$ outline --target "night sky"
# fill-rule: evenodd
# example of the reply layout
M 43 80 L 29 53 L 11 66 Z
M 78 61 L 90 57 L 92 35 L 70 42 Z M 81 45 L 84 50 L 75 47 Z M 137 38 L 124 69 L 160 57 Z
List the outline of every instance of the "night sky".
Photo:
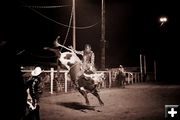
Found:
M 179 30 L 179 11 L 178 4 L 170 1 L 168 2 L 162 0 L 157 2 L 157 0 L 150 0 L 142 2 L 135 0 L 105 0 L 106 4 L 106 42 L 107 40 L 106 49 L 106 68 L 118 67 L 121 64 L 127 67 L 139 66 L 139 55 L 144 54 L 147 59 L 147 66 L 150 72 L 152 71 L 153 61 L 157 60 L 157 69 L 160 76 L 166 78 L 166 75 L 171 76 L 178 64 L 179 48 L 178 43 L 180 31 Z M 1 40 L 6 39 L 12 43 L 12 49 L 17 52 L 25 49 L 25 52 L 20 56 L 21 62 L 19 63 L 35 63 L 52 62 L 51 58 L 53 54 L 41 50 L 45 46 L 52 46 L 52 43 L 59 34 L 61 36 L 60 43 L 63 44 L 67 33 L 68 28 L 57 23 L 62 23 L 68 25 L 70 20 L 72 0 L 23 0 L 20 2 L 10 0 L 3 3 L 1 10 Z M 78 50 L 82 50 L 85 44 L 87 43 L 91 44 L 93 50 L 96 56 L 96 67 L 99 68 L 100 62 L 100 50 L 101 28 L 101 0 L 76 0 L 76 26 L 81 27 L 91 26 L 95 24 L 95 26 L 85 29 L 76 29 L 76 33 L 77 37 L 76 46 Z M 72 45 L 72 29 L 70 29 L 65 45 L 66 46 Z M 168 22 L 160 27 L 159 17 L 163 15 L 168 17 Z M 69 5 L 69 6 L 58 8 L 36 8 L 39 6 L 57 6 L 60 5 Z

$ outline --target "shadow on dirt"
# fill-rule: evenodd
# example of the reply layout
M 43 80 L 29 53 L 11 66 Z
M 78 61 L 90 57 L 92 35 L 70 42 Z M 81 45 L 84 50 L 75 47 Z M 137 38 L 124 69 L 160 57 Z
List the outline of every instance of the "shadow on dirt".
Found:
M 76 110 L 81 110 L 79 111 L 85 112 L 85 110 L 90 110 L 95 111 L 95 106 L 82 105 L 84 104 L 77 102 L 59 102 L 55 104 L 59 105 L 69 108 Z

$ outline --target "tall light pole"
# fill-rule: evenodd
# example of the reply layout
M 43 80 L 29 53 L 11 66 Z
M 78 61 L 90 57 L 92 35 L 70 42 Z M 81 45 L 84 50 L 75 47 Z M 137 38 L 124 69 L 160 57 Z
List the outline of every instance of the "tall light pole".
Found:
M 72 7 L 73 21 L 73 48 L 76 49 L 76 20 L 75 7 L 75 0 L 73 0 L 72 3 Z
M 101 70 L 104 70 L 105 68 L 105 51 L 106 47 L 105 32 L 105 4 L 104 0 L 102 0 L 101 3 L 101 41 L 100 39 L 101 45 Z

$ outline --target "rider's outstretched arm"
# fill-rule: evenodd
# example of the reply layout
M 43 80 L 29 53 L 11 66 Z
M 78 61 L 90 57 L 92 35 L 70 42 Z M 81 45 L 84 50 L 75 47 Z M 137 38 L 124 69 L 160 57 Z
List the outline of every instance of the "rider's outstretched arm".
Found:
M 83 54 L 84 56 L 83 51 L 79 51 L 75 50 L 75 53 L 83 56 Z

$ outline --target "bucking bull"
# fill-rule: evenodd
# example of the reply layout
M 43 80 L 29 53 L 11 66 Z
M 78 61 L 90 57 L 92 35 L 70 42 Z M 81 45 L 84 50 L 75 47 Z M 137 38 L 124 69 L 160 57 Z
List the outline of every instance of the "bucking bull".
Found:
M 59 60 L 69 71 L 70 76 L 73 83 L 81 94 L 84 96 L 86 104 L 88 105 L 90 104 L 88 98 L 87 94 L 90 93 L 92 93 L 98 100 L 100 105 L 104 105 L 103 101 L 101 99 L 99 94 L 98 93 L 98 85 L 102 83 L 104 78 L 105 78 L 104 73 L 100 73 L 86 74 L 82 68 L 82 62 L 79 58 L 74 51 L 71 50 L 71 52 L 66 52 L 60 53 L 60 57 Z

